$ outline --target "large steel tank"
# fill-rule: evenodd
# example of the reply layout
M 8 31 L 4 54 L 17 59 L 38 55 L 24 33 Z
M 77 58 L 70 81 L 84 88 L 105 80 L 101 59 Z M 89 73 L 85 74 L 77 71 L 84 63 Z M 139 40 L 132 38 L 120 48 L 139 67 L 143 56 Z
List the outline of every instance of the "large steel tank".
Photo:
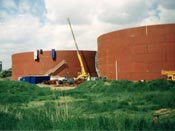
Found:
M 14 54 L 12 56 L 12 80 L 16 80 L 20 77 L 26 76 L 41 75 L 48 75 L 64 77 L 64 76 L 69 77 L 77 77 L 77 73 L 81 71 L 81 69 L 79 61 L 77 57 L 77 52 L 75 51 L 56 51 L 58 50 L 46 51 L 39 50 L 36 52 L 26 52 Z M 83 64 L 84 62 L 86 72 L 87 72 L 92 76 L 96 77 L 97 75 L 95 67 L 95 59 L 96 51 L 80 51 L 81 55 L 83 59 Z
M 161 75 L 161 70 L 175 70 L 175 24 L 165 24 L 163 25 L 158 25 L 146 26 L 134 28 L 127 29 L 111 32 L 103 35 L 98 38 L 98 66 L 100 73 L 100 75 L 109 79 L 116 79 L 123 80 L 121 79 L 130 80 L 150 80 L 163 78 L 166 76 Z

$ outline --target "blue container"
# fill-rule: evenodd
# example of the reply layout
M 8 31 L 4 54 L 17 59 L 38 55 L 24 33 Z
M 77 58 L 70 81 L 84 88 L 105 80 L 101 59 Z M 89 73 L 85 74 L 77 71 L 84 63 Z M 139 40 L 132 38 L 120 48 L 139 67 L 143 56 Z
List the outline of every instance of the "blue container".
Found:
M 43 83 L 42 82 L 50 80 L 50 76 L 24 76 L 26 77 L 23 77 L 19 80 L 21 81 L 23 81 L 33 84 Z
M 37 77 L 33 76 L 32 75 L 30 83 L 34 84 L 38 84 L 36 82 L 36 78 Z
M 50 80 L 50 76 L 32 76 L 30 82 L 30 83 L 35 84 L 42 83 L 42 82 Z
M 25 81 L 28 82 L 30 82 L 31 77 L 29 76 L 27 77 L 25 77 Z
M 56 53 L 55 49 L 52 49 L 51 53 L 52 51 L 52 59 L 55 60 L 56 58 Z
M 30 76 L 24 76 L 26 77 L 22 77 L 20 80 L 20 81 L 29 82 L 30 84 L 31 78 Z

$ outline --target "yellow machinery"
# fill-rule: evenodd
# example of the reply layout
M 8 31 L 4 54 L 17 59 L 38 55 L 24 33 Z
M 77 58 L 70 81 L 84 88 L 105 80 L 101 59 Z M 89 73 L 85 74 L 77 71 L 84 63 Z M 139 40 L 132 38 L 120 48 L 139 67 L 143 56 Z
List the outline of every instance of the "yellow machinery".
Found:
M 75 36 L 73 32 L 73 30 L 71 26 L 71 23 L 68 17 L 68 21 L 71 31 L 74 41 L 77 51 L 77 56 L 80 63 L 81 71 L 82 72 L 78 72 L 78 76 L 74 79 L 77 80 L 87 80 L 90 76 L 88 75 L 90 74 L 86 72 L 85 69 L 82 59 L 81 55 L 80 54 L 78 46 L 76 41 Z
M 167 80 L 171 80 L 175 81 L 175 71 L 168 71 L 162 70 L 161 73 L 162 75 L 166 75 L 167 76 Z

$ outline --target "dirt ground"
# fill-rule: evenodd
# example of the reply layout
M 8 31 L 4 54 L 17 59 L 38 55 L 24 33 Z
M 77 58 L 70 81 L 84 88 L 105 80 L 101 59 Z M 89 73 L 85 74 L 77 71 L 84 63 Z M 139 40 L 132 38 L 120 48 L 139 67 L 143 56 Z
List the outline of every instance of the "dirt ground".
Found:
M 77 87 L 77 85 L 61 86 L 63 85 L 51 85 L 41 84 L 37 84 L 37 86 L 41 87 L 45 88 L 43 87 L 48 87 L 52 89 L 53 90 L 59 90 L 57 89 L 62 90 L 68 90 L 73 89 Z

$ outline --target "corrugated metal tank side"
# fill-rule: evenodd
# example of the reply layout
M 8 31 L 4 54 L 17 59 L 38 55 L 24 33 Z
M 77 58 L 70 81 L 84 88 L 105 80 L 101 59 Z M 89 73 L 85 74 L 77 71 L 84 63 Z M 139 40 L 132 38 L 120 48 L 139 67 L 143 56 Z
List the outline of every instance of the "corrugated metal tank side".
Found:
M 39 58 L 36 62 L 34 59 L 34 52 L 27 52 L 15 54 L 12 55 L 12 80 L 17 80 L 18 78 L 19 77 L 24 76 L 43 75 L 51 69 L 52 69 L 57 65 L 64 60 L 68 63 L 66 64 L 65 64 L 58 69 L 53 75 L 56 76 L 62 76 L 75 77 L 77 76 L 77 72 L 80 72 L 81 70 L 79 62 L 77 56 L 76 51 L 56 51 L 56 57 L 54 61 L 52 58 L 52 51 L 44 51 L 41 53 L 39 53 Z M 83 58 L 83 62 L 85 65 L 85 67 L 86 71 L 90 73 L 92 77 L 93 76 L 97 76 L 95 68 L 95 57 L 96 51 L 80 51 L 80 54 L 81 52 Z
M 109 33 L 103 35 L 98 38 L 98 59 L 99 63 L 98 63 L 101 76 L 106 77 L 109 79 L 115 79 L 138 80 L 149 80 L 162 78 L 166 77 L 161 75 L 161 69 L 168 70 L 175 70 L 175 24 L 163 24 L 165 25 L 160 25 L 146 26 L 116 31 Z

